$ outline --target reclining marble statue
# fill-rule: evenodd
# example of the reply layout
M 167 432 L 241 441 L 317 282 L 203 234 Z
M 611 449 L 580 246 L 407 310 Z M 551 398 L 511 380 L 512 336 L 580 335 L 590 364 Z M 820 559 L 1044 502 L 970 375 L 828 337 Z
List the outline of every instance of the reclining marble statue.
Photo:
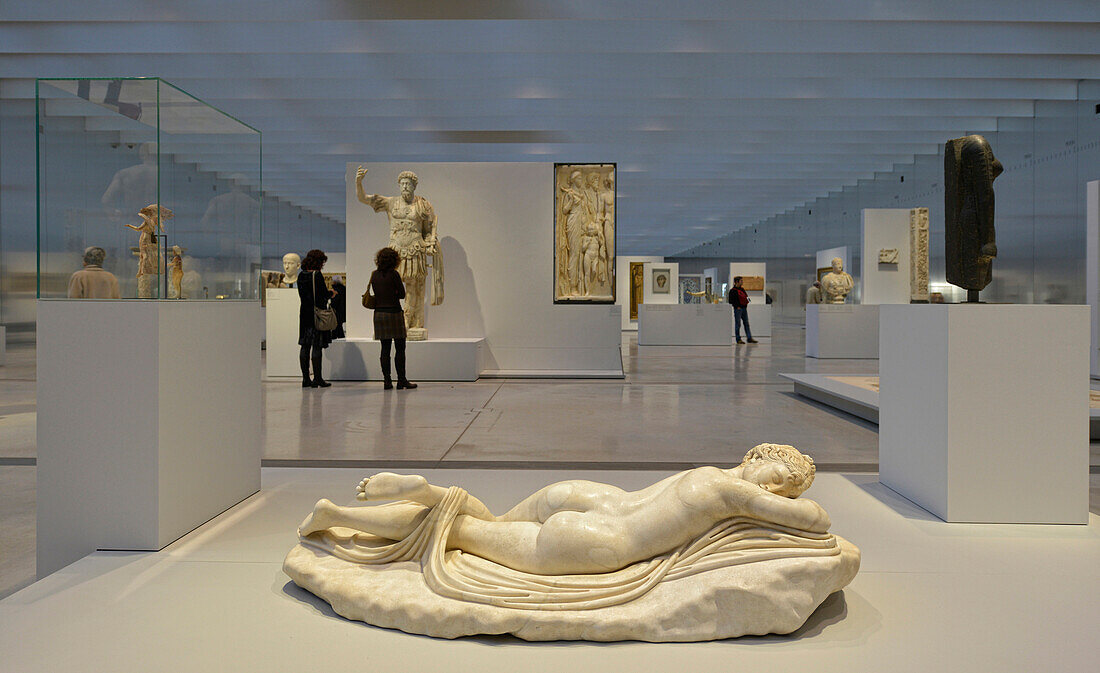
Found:
M 814 482 L 814 461 L 789 445 L 762 444 L 749 451 L 741 464 L 733 468 L 703 467 L 678 473 L 633 493 L 610 485 L 580 480 L 559 482 L 540 489 L 499 517 L 461 488 L 434 486 L 418 475 L 378 474 L 359 482 L 357 499 L 368 502 L 395 501 L 375 506 L 343 507 L 322 498 L 298 529 L 300 542 L 287 556 L 283 569 L 296 584 L 328 601 L 339 615 L 381 626 L 440 637 L 508 633 L 530 640 L 601 640 L 698 641 L 767 633 L 788 633 L 799 628 L 825 598 L 847 585 L 859 570 L 859 549 L 829 532 L 830 518 L 816 502 L 798 497 Z

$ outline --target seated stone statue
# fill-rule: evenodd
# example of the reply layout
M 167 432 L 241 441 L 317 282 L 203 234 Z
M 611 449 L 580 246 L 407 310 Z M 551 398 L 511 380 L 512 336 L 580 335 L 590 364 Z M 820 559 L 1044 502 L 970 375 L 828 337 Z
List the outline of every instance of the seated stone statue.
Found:
M 542 488 L 499 517 L 493 515 L 485 505 L 460 489 L 432 486 L 422 476 L 382 473 L 360 481 L 357 498 L 364 501 L 397 500 L 389 504 L 365 507 L 342 507 L 321 499 L 299 529 L 301 544 L 289 554 L 283 568 L 296 583 L 325 598 L 344 616 L 415 632 L 446 636 L 506 632 L 534 639 L 579 638 L 596 639 L 699 640 L 751 633 L 784 632 L 796 629 L 824 598 L 849 582 L 858 568 L 858 549 L 828 533 L 829 517 L 815 501 L 797 499 L 814 482 L 814 461 L 790 446 L 763 444 L 749 451 L 741 465 L 728 469 L 707 466 L 678 473 L 634 493 L 591 481 L 564 481 Z M 722 578 L 724 569 L 783 559 L 794 564 L 784 568 L 793 574 L 775 588 L 780 594 L 813 576 L 816 592 L 800 588 L 798 609 L 777 607 L 775 619 L 754 630 L 741 621 L 723 631 L 698 616 L 699 606 L 684 606 L 692 615 L 688 635 L 655 631 L 652 623 L 627 625 L 625 631 L 593 632 L 591 621 L 603 624 L 628 604 L 651 602 L 667 611 L 667 601 L 651 596 L 661 585 L 681 581 L 705 584 Z M 344 586 L 362 582 L 362 574 L 349 574 L 347 565 L 416 567 L 434 599 L 404 586 L 397 595 L 381 600 L 385 582 L 374 579 L 369 593 Z M 447 600 L 491 607 L 482 626 L 455 627 L 443 620 Z M 420 605 L 394 616 L 392 600 L 434 600 L 435 616 Z M 514 617 L 516 611 L 558 612 L 566 615 L 551 619 Z M 371 608 L 347 606 L 348 590 L 373 603 Z M 319 563 L 342 575 L 341 583 L 317 569 Z M 778 580 L 773 567 L 768 577 Z

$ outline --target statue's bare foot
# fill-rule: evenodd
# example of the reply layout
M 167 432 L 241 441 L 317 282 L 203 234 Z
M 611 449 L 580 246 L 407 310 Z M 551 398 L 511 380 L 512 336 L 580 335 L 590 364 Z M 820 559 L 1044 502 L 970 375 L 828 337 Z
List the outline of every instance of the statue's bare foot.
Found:
M 419 502 L 429 495 L 429 484 L 423 476 L 417 475 L 403 475 L 387 472 L 383 472 L 364 479 L 357 486 L 357 499 L 362 501 L 381 500 L 411 500 Z
M 333 525 L 337 508 L 335 504 L 327 499 L 321 499 L 316 504 L 313 510 L 300 525 L 298 529 L 299 536 L 303 537 L 315 532 L 327 529 Z

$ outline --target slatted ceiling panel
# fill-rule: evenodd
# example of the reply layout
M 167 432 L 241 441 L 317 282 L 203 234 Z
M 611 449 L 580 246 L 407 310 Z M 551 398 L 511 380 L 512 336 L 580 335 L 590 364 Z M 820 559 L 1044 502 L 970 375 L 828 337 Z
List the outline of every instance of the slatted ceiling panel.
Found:
M 670 254 L 761 221 L 932 152 L 947 138 L 971 132 L 992 132 L 1005 119 L 1031 119 L 1038 103 L 1077 100 L 1078 79 L 1100 79 L 1100 2 L 1005 0 L 911 2 L 903 0 L 782 0 L 748 3 L 708 0 L 454 2 L 217 0 L 87 0 L 80 3 L 6 0 L 0 14 L 0 97 L 32 98 L 34 76 L 159 75 L 264 132 L 264 186 L 268 194 L 343 221 L 345 161 L 617 161 L 620 254 Z M 195 142 L 183 157 L 215 172 L 233 173 L 226 147 Z

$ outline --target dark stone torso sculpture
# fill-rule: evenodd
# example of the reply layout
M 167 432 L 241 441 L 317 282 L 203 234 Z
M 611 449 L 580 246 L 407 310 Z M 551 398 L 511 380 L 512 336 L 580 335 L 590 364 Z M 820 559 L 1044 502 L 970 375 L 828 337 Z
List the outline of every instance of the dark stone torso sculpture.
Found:
M 977 293 L 991 282 L 992 259 L 997 255 L 994 224 L 994 197 L 993 182 L 1003 171 L 1003 167 L 995 157 L 986 139 L 978 134 L 950 140 L 946 143 L 944 164 L 945 190 L 946 277 L 948 282 L 968 290 L 968 301 L 977 301 Z

